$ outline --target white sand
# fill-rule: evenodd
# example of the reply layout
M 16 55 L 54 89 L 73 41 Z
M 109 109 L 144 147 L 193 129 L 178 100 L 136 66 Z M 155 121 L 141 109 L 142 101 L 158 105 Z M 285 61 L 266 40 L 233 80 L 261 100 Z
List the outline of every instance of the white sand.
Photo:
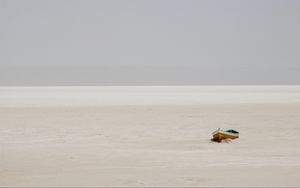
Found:
M 300 145 L 299 141 L 300 129 L 300 86 L 206 86 L 204 87 L 98 87 L 14 88 L 4 87 L 0 88 L 0 186 L 300 186 Z M 213 143 L 209 141 L 211 132 L 220 127 L 225 129 L 232 128 L 241 132 L 240 138 L 229 143 Z

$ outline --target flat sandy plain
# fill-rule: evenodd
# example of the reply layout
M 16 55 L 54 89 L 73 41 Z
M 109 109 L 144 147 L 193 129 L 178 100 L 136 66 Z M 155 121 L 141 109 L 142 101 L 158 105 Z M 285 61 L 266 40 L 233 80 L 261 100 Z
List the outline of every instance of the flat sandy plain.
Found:
M 227 86 L 127 87 L 0 87 L 0 186 L 152 186 L 285 186 L 300 186 L 300 86 Z M 211 133 L 218 128 L 235 129 L 240 132 L 240 138 L 226 143 L 210 143 Z

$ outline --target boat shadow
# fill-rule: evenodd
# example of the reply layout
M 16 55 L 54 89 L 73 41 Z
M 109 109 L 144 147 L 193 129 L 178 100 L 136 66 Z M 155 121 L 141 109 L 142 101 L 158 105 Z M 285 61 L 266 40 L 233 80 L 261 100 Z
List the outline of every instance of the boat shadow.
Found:
M 233 140 L 229 138 L 220 140 L 218 139 L 216 139 L 212 138 L 211 140 L 210 138 L 211 143 L 232 143 L 233 141 Z

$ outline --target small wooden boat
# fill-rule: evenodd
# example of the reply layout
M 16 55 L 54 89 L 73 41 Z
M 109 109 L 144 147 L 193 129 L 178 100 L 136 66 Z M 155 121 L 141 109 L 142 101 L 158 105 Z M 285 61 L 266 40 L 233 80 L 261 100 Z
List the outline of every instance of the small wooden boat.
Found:
M 220 129 L 219 127 L 219 129 L 215 131 L 212 133 L 213 137 L 212 141 L 220 142 L 224 139 L 234 139 L 239 138 L 239 132 L 231 129 L 225 131 Z

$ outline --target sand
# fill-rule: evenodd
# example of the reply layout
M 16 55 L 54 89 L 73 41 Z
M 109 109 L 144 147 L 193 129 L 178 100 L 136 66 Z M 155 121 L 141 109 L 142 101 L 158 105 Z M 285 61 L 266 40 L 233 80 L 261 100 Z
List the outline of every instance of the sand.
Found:
M 143 186 L 285 186 L 300 186 L 300 146 L 299 142 L 300 128 L 300 86 L 295 86 L 193 86 L 188 87 L 62 87 L 48 88 L 4 87 L 0 88 L 0 186 Z M 211 133 L 219 127 L 225 129 L 234 129 L 240 131 L 240 138 L 226 143 L 210 143 Z

